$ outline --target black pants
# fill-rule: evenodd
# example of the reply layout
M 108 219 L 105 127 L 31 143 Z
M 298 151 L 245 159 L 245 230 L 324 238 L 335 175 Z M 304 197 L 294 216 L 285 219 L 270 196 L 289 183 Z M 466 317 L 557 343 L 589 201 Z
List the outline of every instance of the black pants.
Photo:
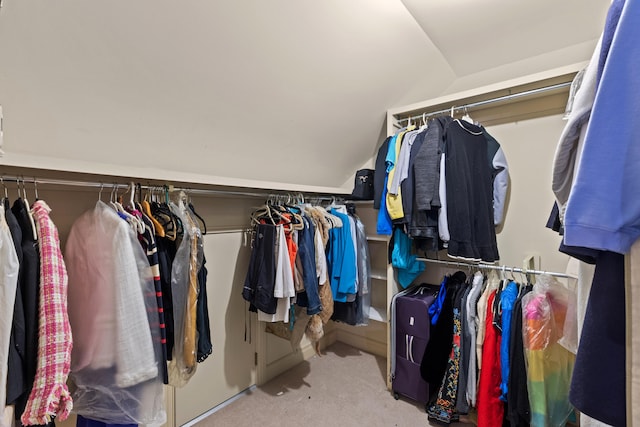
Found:
M 250 310 L 254 312 L 259 310 L 267 314 L 275 314 L 277 309 L 277 300 L 274 296 L 275 278 L 275 260 L 276 226 L 264 224 L 260 224 L 257 228 L 253 249 L 251 254 L 249 267 L 243 289 L 243 298 L 251 303 Z M 286 244 L 284 241 L 279 244 Z

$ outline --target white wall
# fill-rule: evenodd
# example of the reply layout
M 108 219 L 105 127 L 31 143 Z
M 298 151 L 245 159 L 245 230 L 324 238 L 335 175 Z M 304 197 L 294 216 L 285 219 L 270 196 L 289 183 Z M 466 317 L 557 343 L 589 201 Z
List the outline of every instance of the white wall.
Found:
M 559 115 L 491 127 L 487 130 L 501 143 L 510 167 L 510 183 L 508 203 L 504 225 L 498 236 L 498 244 L 501 257 L 501 263 L 518 267 L 522 265 L 522 260 L 529 255 L 537 255 L 541 257 L 543 270 L 561 272 L 565 270 L 568 257 L 557 250 L 561 240 L 557 233 L 545 227 L 554 201 L 551 184 L 553 158 L 559 137 L 565 123 Z
M 430 84 L 449 85 L 455 77 L 443 57 L 399 0 L 315 1 L 183 1 L 178 4 L 167 0 L 88 2 L 80 0 L 60 0 L 48 3 L 35 0 L 6 0 L 0 14 L 0 103 L 4 108 L 5 156 L 0 163 L 144 177 L 150 167 L 157 176 L 163 171 L 334 187 L 340 186 L 369 155 L 379 134 L 386 107 L 399 103 L 408 92 L 414 97 L 436 94 L 439 88 Z M 428 83 L 421 93 L 409 91 L 418 81 Z

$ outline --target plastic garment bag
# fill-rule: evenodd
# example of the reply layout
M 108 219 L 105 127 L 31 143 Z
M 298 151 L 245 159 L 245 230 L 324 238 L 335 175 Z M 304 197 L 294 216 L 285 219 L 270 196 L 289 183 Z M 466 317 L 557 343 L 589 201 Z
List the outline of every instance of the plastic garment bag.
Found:
M 157 365 L 161 359 L 160 328 L 150 328 L 150 324 L 157 324 L 157 304 L 152 273 L 145 254 L 131 228 L 106 204 L 99 201 L 94 209 L 83 214 L 73 225 L 67 242 L 65 255 L 69 276 L 68 309 L 74 340 L 71 362 L 71 379 L 75 386 L 73 396 L 75 412 L 93 420 L 121 424 L 160 424 L 166 420 L 161 379 Z
M 522 297 L 523 337 L 526 362 L 532 426 L 564 426 L 573 410 L 569 400 L 569 389 L 576 356 L 560 343 L 567 344 L 571 337 L 578 334 L 569 333 L 565 326 L 567 319 L 567 314 L 575 310 L 575 294 L 549 275 L 542 275 L 534 286 L 533 291 Z
M 371 268 L 368 244 L 366 237 L 366 233 L 364 225 L 358 217 L 354 217 L 356 225 L 356 230 L 357 240 L 356 244 L 357 256 L 358 291 L 358 306 L 356 320 L 356 325 L 368 325 L 369 319 L 369 314 L 371 306 Z
M 185 385 L 195 372 L 197 367 L 197 345 L 198 341 L 196 323 L 198 289 L 197 274 L 202 266 L 204 251 L 202 235 L 200 230 L 191 216 L 182 198 L 176 203 L 170 202 L 171 212 L 179 218 L 183 225 L 184 234 L 177 250 L 173 264 L 171 281 L 173 294 L 175 343 L 173 351 L 173 357 L 169 364 L 169 383 L 174 386 L 181 387 Z

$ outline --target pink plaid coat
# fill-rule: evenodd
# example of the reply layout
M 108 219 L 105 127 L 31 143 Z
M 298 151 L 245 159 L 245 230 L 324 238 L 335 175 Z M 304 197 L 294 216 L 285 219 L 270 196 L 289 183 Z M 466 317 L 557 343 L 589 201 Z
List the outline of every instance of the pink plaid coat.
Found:
M 31 393 L 21 420 L 24 425 L 36 425 L 47 424 L 54 415 L 59 420 L 64 420 L 68 417 L 73 405 L 72 399 L 66 384 L 70 369 L 72 342 L 72 335 L 67 310 L 67 290 L 68 280 L 66 268 L 60 248 L 58 230 L 49 217 L 50 209 L 44 201 L 35 201 L 32 211 L 36 224 L 40 253 L 40 281 L 39 315 L 40 319 L 36 375 Z

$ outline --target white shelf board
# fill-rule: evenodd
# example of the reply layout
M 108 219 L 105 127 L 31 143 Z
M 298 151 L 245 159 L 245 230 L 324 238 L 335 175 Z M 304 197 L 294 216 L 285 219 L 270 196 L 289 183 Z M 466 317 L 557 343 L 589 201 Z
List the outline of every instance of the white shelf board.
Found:
M 107 182 L 107 177 L 120 177 L 135 180 L 151 180 L 160 182 L 180 184 L 188 186 L 189 184 L 204 187 L 214 186 L 219 188 L 252 189 L 342 195 L 349 195 L 351 190 L 338 187 L 329 187 L 299 184 L 267 181 L 193 173 L 175 170 L 167 170 L 151 167 L 133 167 L 106 163 L 49 157 L 18 153 L 6 152 L 0 160 L 0 165 L 19 168 L 26 168 L 49 171 L 53 173 L 57 172 L 94 175 L 104 175 Z
M 387 309 L 374 307 L 372 306 L 370 309 L 369 315 L 369 319 L 381 322 L 387 322 L 387 314 L 386 310 Z

